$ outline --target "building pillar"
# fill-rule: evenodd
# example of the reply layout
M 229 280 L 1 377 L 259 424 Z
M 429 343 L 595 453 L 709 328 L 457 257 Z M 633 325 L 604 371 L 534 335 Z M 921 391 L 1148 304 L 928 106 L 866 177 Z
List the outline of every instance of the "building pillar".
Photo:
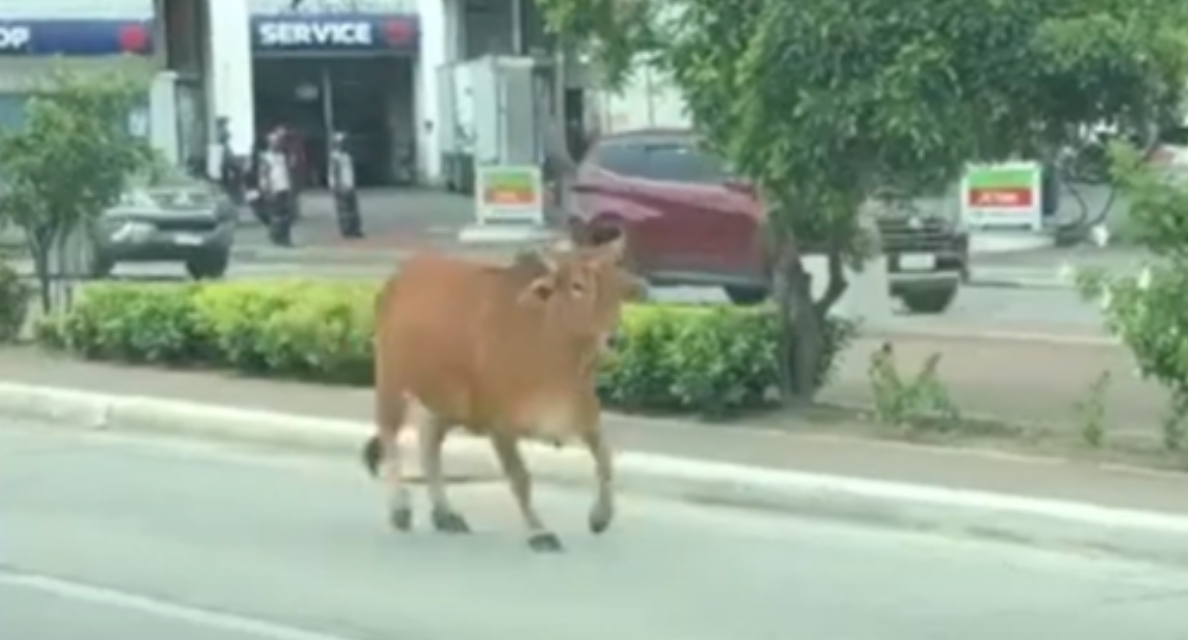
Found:
M 183 158 L 182 141 L 179 135 L 177 99 L 177 72 L 166 69 L 155 73 L 149 91 L 149 129 L 151 145 L 169 162 L 179 166 L 189 158 Z
M 213 134 L 216 130 L 215 123 L 221 116 L 229 119 L 232 150 L 238 155 L 249 155 L 257 138 L 255 118 L 252 51 L 251 14 L 248 0 L 205 0 L 205 23 L 208 36 L 204 45 L 205 92 L 207 100 L 207 131 Z M 173 2 L 186 2 L 194 0 L 166 0 Z
M 441 91 L 452 88 L 441 83 L 450 79 L 442 74 L 442 66 L 453 59 L 453 42 L 450 38 L 450 14 L 458 0 L 425 0 L 419 3 L 420 51 L 414 67 L 414 78 L 417 96 L 417 136 L 418 164 L 422 169 L 422 181 L 433 186 L 442 183 L 442 156 L 440 127 L 447 126 L 451 119 L 447 114 L 442 114 Z

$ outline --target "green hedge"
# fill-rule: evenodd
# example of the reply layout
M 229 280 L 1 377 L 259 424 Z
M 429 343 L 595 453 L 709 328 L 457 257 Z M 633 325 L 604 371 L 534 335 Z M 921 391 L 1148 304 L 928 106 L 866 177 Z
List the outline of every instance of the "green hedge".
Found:
M 198 365 L 226 368 L 253 375 L 306 379 L 329 383 L 369 385 L 372 377 L 372 334 L 376 284 L 307 281 L 187 284 L 181 285 L 105 283 L 87 287 L 69 313 L 39 325 L 37 335 L 39 343 L 92 359 L 177 366 Z M 605 363 L 599 379 L 599 391 L 607 404 L 626 410 L 720 414 L 764 406 L 772 400 L 777 378 L 775 318 L 768 310 L 712 306 L 641 305 L 628 307 L 623 320 L 623 340 Z M 831 373 L 834 357 L 851 339 L 855 329 L 849 322 L 834 320 L 829 323 L 829 356 L 820 373 L 822 381 Z

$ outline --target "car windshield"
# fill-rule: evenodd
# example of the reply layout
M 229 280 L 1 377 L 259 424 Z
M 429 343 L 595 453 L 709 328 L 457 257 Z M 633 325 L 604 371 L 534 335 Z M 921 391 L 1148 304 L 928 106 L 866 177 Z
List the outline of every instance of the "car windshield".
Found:
M 203 204 L 213 195 L 209 184 L 189 174 L 179 167 L 172 165 L 156 167 L 153 171 L 141 173 L 131 177 L 121 201 L 122 205 L 141 207 L 170 206 L 182 203 L 186 205 Z
M 709 184 L 718 184 L 729 178 L 730 174 L 717 157 L 702 150 L 692 140 L 668 138 L 624 138 L 604 144 L 597 152 L 595 162 L 607 170 L 624 176 L 664 181 Z

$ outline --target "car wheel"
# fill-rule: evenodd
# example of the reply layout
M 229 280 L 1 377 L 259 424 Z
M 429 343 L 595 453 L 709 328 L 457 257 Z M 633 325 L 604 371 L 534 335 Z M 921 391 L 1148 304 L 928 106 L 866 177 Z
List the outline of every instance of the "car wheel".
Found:
M 186 263 L 187 272 L 194 280 L 218 279 L 224 276 L 229 265 L 229 251 L 203 254 L 189 259 Z
M 959 287 L 955 285 L 944 289 L 934 289 L 903 294 L 901 298 L 906 308 L 912 313 L 925 314 L 938 314 L 943 313 L 950 307 L 956 296 Z
M 760 287 L 751 287 L 727 286 L 725 289 L 726 294 L 733 304 L 743 306 L 754 306 L 766 301 L 769 296 L 767 289 Z

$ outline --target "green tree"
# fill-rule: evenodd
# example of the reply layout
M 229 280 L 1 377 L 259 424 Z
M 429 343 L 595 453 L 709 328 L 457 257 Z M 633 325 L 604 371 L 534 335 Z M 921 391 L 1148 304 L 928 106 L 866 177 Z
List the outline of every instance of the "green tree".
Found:
M 1129 144 L 1117 142 L 1111 150 L 1111 172 L 1130 201 L 1127 235 L 1151 255 L 1146 264 L 1134 274 L 1091 270 L 1077 274 L 1079 284 L 1085 296 L 1100 304 L 1107 328 L 1134 354 L 1138 374 L 1154 380 L 1170 391 L 1170 402 L 1163 425 L 1163 443 L 1168 450 L 1188 449 L 1188 288 L 1188 183 L 1181 168 L 1154 168 Z
M 86 242 L 88 222 L 119 201 L 129 177 L 150 167 L 154 157 L 146 141 L 131 135 L 128 118 L 145 93 L 146 85 L 125 74 L 79 74 L 60 67 L 28 102 L 24 127 L 0 132 L 0 215 L 22 231 L 36 270 L 43 311 L 49 312 L 54 305 L 53 285 L 75 261 L 80 237 Z
M 776 258 L 772 281 L 785 318 L 797 316 L 795 340 L 784 339 L 786 397 L 812 398 L 811 373 L 822 351 L 822 319 L 846 290 L 845 263 L 859 265 L 872 254 L 863 232 L 861 209 L 873 200 L 909 198 L 938 191 L 955 182 L 968 162 L 1025 158 L 1047 160 L 1079 142 L 1084 126 L 1106 123 L 1144 132 L 1179 108 L 1188 69 L 1188 5 L 1178 0 L 733 0 L 539 0 L 550 27 L 570 48 L 588 53 L 609 84 L 616 85 L 638 64 L 648 63 L 669 74 L 684 96 L 691 116 L 704 139 L 758 188 L 768 210 L 769 233 Z M 827 254 L 830 274 L 822 296 L 814 300 L 801 254 L 819 250 Z

